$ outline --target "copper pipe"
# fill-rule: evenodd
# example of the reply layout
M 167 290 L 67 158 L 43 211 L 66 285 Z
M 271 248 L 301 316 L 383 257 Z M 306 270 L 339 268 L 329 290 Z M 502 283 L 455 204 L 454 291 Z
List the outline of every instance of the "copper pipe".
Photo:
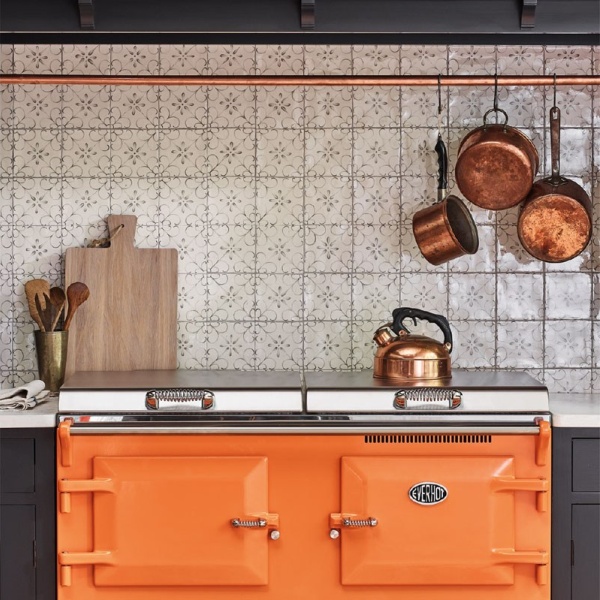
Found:
M 24 74 L 20 75 L 0 75 L 0 85 L 79 85 L 132 86 L 136 85 L 153 86 L 357 86 L 411 86 L 415 87 L 428 86 L 492 86 L 497 82 L 497 86 L 541 86 L 566 85 L 573 86 L 600 85 L 600 76 L 556 76 L 512 76 L 465 76 L 461 75 L 435 76 L 263 76 L 136 76 L 72 75 L 45 75 Z

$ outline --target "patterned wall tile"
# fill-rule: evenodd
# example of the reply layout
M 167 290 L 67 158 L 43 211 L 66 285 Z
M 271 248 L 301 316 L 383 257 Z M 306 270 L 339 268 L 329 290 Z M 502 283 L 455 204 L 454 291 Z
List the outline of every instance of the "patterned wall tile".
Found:
M 350 370 L 353 366 L 351 338 L 353 333 L 350 321 L 338 319 L 334 321 L 308 321 L 304 328 L 304 337 L 305 355 L 304 362 L 306 370 Z
M 581 393 L 591 392 L 591 375 L 592 371 L 589 369 L 546 369 L 544 372 L 544 383 L 552 390 L 558 393 L 576 390 Z
M 566 75 L 575 72 L 579 74 L 586 75 L 592 74 L 592 55 L 590 46 L 546 46 L 544 54 L 545 58 L 545 73 L 551 75 Z
M 110 71 L 110 55 L 111 47 L 108 45 L 64 45 L 62 52 L 62 73 L 66 75 L 107 75 Z
M 349 46 L 332 46 L 310 45 L 305 47 L 305 68 L 306 72 L 316 75 L 350 75 L 352 71 L 352 48 Z
M 262 129 L 285 128 L 299 128 L 303 126 L 304 122 L 304 92 L 302 88 L 279 87 L 259 88 L 256 93 L 256 113 L 257 127 Z
M 159 60 L 160 50 L 158 46 L 138 45 L 113 45 L 111 48 L 111 56 L 110 71 L 111 75 L 159 75 Z M 168 51 L 165 60 L 168 61 Z
M 520 322 L 516 321 L 509 322 L 498 321 L 498 368 L 535 368 L 542 367 L 544 359 L 542 342 L 543 330 L 543 323 L 539 321 Z
M 497 46 L 497 71 L 499 75 L 535 75 L 543 72 L 544 64 L 544 48 L 541 46 Z
M 544 284 L 542 275 L 528 274 L 506 274 L 498 278 L 497 292 L 498 296 L 498 320 L 541 320 L 544 316 Z
M 302 75 L 304 71 L 304 47 L 300 45 L 258 45 L 256 48 L 256 73 L 262 75 Z
M 305 89 L 305 123 L 307 128 L 347 128 L 352 127 L 353 123 L 352 100 L 352 91 L 346 87 L 310 87 Z
M 386 87 L 359 87 L 354 90 L 353 95 L 353 126 L 359 128 L 375 128 L 400 127 L 401 123 L 400 110 L 400 92 L 399 88 Z
M 13 63 L 14 59 L 13 46 L 6 44 L 0 44 L 0 73 L 5 74 L 12 74 L 14 70 L 14 66 Z
M 205 45 L 162 45 L 160 48 L 160 74 L 168 76 L 193 76 L 204 75 L 208 70 L 209 48 Z M 150 51 L 150 47 L 135 47 L 135 50 L 130 47 L 125 50 L 128 56 L 139 57 L 137 67 L 148 71 L 153 68 L 157 69 L 159 63 L 158 54 L 152 55 Z
M 225 45 L 223 46 L 208 46 L 208 52 L 205 75 L 235 75 L 254 74 L 256 69 L 256 50 L 254 46 Z
M 62 47 L 58 45 L 14 45 L 14 74 L 21 74 L 30 73 L 37 74 L 54 74 L 61 73 L 62 67 Z
M 356 45 L 352 47 L 353 67 L 353 74 L 367 76 L 374 75 L 400 75 L 400 46 L 396 45 Z
M 453 320 L 491 320 L 495 318 L 495 277 L 485 274 L 449 274 L 449 318 Z
M 576 318 L 585 319 L 590 319 L 591 300 L 592 284 L 590 275 L 584 274 L 553 274 L 546 277 L 546 315 L 548 319 L 572 319 Z
M 546 320 L 545 325 L 546 352 L 545 363 L 546 368 L 558 368 L 569 367 L 578 368 L 591 366 L 591 346 L 590 321 L 554 321 Z
M 494 322 L 488 321 L 468 321 L 453 321 L 451 325 L 454 344 L 452 352 L 452 364 L 459 368 L 471 368 L 475 367 L 490 368 L 495 368 L 496 344 L 496 326 Z
M 439 45 L 403 45 L 401 48 L 401 73 L 404 75 L 433 75 L 446 74 L 448 71 L 448 47 Z

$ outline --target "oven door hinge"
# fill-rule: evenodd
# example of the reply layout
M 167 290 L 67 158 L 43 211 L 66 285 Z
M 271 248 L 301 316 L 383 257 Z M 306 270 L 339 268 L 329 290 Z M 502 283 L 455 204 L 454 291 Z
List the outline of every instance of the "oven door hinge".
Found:
M 545 466 L 548 462 L 550 450 L 550 446 L 551 432 L 550 423 L 539 417 L 535 419 L 539 429 L 538 436 L 536 440 L 535 455 L 535 461 L 537 466 Z
M 73 418 L 68 418 L 61 422 L 58 427 L 58 438 L 60 450 L 60 459 L 62 467 L 70 467 L 72 464 L 72 442 L 70 429 L 73 423 Z

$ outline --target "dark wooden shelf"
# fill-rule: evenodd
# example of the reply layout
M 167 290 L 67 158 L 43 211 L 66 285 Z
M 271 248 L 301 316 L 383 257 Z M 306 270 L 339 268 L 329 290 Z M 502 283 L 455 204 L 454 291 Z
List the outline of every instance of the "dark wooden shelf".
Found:
M 521 29 L 522 0 L 316 0 L 315 29 L 303 30 L 300 23 L 300 0 L 231 0 L 224 2 L 203 0 L 93 0 L 95 30 L 81 29 L 77 0 L 1 0 L 0 19 L 3 43 L 292 43 L 302 44 L 323 43 L 430 43 L 453 44 L 476 43 L 499 44 L 600 44 L 600 3 L 596 0 L 538 0 L 534 29 Z

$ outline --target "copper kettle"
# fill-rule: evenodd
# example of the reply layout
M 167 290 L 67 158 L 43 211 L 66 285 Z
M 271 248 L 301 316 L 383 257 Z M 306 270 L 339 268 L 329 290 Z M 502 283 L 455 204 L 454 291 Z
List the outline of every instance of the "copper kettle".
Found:
M 398 381 L 411 382 L 445 380 L 451 378 L 451 366 L 450 353 L 452 349 L 452 333 L 446 317 L 418 309 L 401 307 L 394 310 L 392 314 L 393 321 L 377 329 L 373 338 L 378 347 L 374 361 L 374 377 Z M 417 318 L 436 324 L 444 334 L 444 342 L 439 342 L 427 336 L 411 334 L 404 324 L 405 319 L 411 319 L 416 326 Z

